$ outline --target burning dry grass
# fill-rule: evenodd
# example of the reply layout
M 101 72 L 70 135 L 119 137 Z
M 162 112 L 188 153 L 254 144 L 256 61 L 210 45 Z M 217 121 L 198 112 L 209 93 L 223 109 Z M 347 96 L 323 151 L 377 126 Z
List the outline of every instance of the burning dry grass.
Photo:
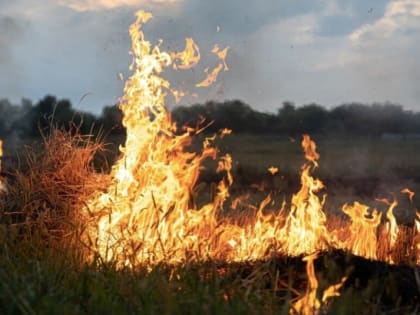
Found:
M 2 239 L 14 243 L 18 242 L 20 246 L 24 243 L 30 246 L 34 240 L 41 241 L 41 246 L 52 247 L 60 251 L 77 241 L 79 228 L 84 219 L 80 211 L 92 193 L 98 191 L 107 184 L 107 176 L 96 172 L 93 165 L 94 156 L 103 151 L 103 145 L 89 136 L 81 136 L 76 127 L 69 131 L 53 128 L 49 136 L 44 136 L 43 144 L 26 147 L 25 153 L 21 160 L 21 168 L 13 171 L 8 176 L 7 192 L 0 196 L 1 209 L 0 216 L 0 222 L 2 229 Z M 34 248 L 35 253 L 40 248 Z
M 172 62 L 169 54 L 145 40 L 140 27 L 152 17 L 149 13 L 138 12 L 136 21 L 130 28 L 133 44 L 133 75 L 127 82 L 121 104 L 124 125 L 127 129 L 127 140 L 109 176 L 96 173 L 92 164 L 95 154 L 103 148 L 100 144 L 77 134 L 56 129 L 46 138 L 40 151 L 29 149 L 24 160 L 27 167 L 14 173 L 5 193 L 1 196 L 2 252 L 5 257 L 0 263 L 15 271 L 11 275 L 0 273 L 0 284 L 21 280 L 10 260 L 10 253 L 24 259 L 24 267 L 31 260 L 38 266 L 44 263 L 54 269 L 59 261 L 71 275 L 64 275 L 54 270 L 53 275 L 79 288 L 80 296 L 72 296 L 73 307 L 82 296 L 83 312 L 89 313 L 92 296 L 98 298 L 97 303 L 104 302 L 103 296 L 111 296 L 122 314 L 128 312 L 174 313 L 173 309 L 196 305 L 191 313 L 241 313 L 240 301 L 247 306 L 247 313 L 282 313 L 313 315 L 328 311 L 329 297 L 336 297 L 358 270 L 347 267 L 348 263 L 369 268 L 388 271 L 391 264 L 411 264 L 411 267 L 399 266 L 392 270 L 398 275 L 409 276 L 410 295 L 401 297 L 390 284 L 385 287 L 392 292 L 380 292 L 380 281 L 392 281 L 382 274 L 368 273 L 354 281 L 364 281 L 368 292 L 368 302 L 361 300 L 361 310 L 374 297 L 391 299 L 391 304 L 403 299 L 409 303 L 408 311 L 417 312 L 419 295 L 410 291 L 420 290 L 418 276 L 419 252 L 418 233 L 419 217 L 412 228 L 398 228 L 393 212 L 397 202 L 386 201 L 389 210 L 383 214 L 358 202 L 343 205 L 343 213 L 348 216 L 347 222 L 339 219 L 329 220 L 324 210 L 326 196 L 323 192 L 324 184 L 312 175 L 319 158 L 315 144 L 307 134 L 303 136 L 302 146 L 307 162 L 301 167 L 301 187 L 292 197 L 289 204 L 285 203 L 276 211 L 268 211 L 272 202 L 271 195 L 264 198 L 252 213 L 235 221 L 234 217 L 223 217 L 229 210 L 224 208 L 234 179 L 231 174 L 232 160 L 228 154 L 220 158 L 217 169 L 222 178 L 216 185 L 214 198 L 202 206 L 195 205 L 191 200 L 198 183 L 202 162 L 209 157 L 215 158 L 217 150 L 213 145 L 214 138 L 206 138 L 200 155 L 185 149 L 192 143 L 191 130 L 179 135 L 164 106 L 164 98 L 171 84 L 159 75 Z M 323 284 L 316 272 L 315 262 L 319 252 L 335 261 L 341 261 L 344 269 Z M 296 283 L 301 289 L 307 281 L 306 291 L 300 298 L 294 288 L 294 278 L 301 279 L 304 272 L 293 269 L 293 264 L 301 264 L 302 255 L 306 264 L 307 279 Z M 23 313 L 34 313 L 30 302 L 18 298 Z M 331 308 L 342 314 L 349 314 L 349 300 L 345 300 L 344 307 Z M 160 299 L 172 301 L 163 308 L 149 304 L 163 303 Z M 4 285 L 5 296 L 13 296 L 11 286 Z M 326 260 L 323 269 L 327 274 L 333 264 Z M 89 287 L 92 279 L 100 283 L 100 289 Z M 43 270 L 37 266 L 35 274 L 42 281 Z M 353 254 L 363 257 L 360 262 L 351 262 Z M 147 297 L 135 294 L 136 290 L 145 293 Z M 133 309 L 122 308 L 126 301 Z M 346 289 L 342 295 L 354 296 Z M 48 278 L 56 285 L 59 280 Z M 42 287 L 33 291 L 42 292 Z M 374 285 L 369 284 L 372 276 Z
M 89 262 L 85 260 L 82 231 L 85 225 L 98 219 L 95 215 L 86 217 L 80 210 L 93 195 L 109 186 L 109 176 L 96 172 L 92 164 L 95 154 L 104 148 L 101 144 L 76 133 L 54 129 L 39 147 L 27 148 L 21 169 L 11 174 L 7 193 L 1 196 L 1 223 L 2 229 L 0 270 L 0 305 L 0 312 L 7 314 L 48 312 L 52 311 L 79 314 L 98 312 L 105 314 L 136 312 L 153 314 L 165 312 L 173 314 L 197 313 L 210 314 L 259 314 L 263 313 L 304 314 L 353 314 L 357 310 L 362 314 L 417 314 L 420 281 L 416 282 L 417 267 L 393 266 L 380 262 L 374 262 L 337 252 L 324 252 L 319 259 L 309 258 L 305 266 L 300 257 L 295 258 L 279 255 L 263 260 L 229 263 L 221 261 L 187 261 L 180 265 L 160 264 L 151 268 L 117 269 L 112 261 L 106 262 L 98 256 Z M 400 227 L 391 256 L 395 263 L 415 264 L 415 248 L 418 235 L 412 227 Z M 249 206 L 245 198 L 233 212 L 226 210 L 223 215 L 242 226 L 251 225 L 250 221 L 261 208 Z M 391 247 L 385 220 L 376 233 L 378 259 L 387 261 Z M 327 215 L 327 230 L 338 231 L 337 238 L 345 237 L 351 223 L 347 218 Z M 286 224 L 285 217 L 279 217 L 281 227 Z M 5 298 L 13 301 L 4 305 Z M 327 300 L 329 293 L 336 297 Z M 267 212 L 276 210 L 267 206 Z

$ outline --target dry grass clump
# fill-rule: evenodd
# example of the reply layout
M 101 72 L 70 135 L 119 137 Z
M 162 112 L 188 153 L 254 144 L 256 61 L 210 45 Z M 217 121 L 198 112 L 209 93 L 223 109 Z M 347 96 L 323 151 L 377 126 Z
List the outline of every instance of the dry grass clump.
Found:
M 69 131 L 53 128 L 49 135 L 43 137 L 43 143 L 39 146 L 27 147 L 20 168 L 12 171 L 6 193 L 0 196 L 0 225 L 3 231 L 3 238 L 20 246 L 24 244 L 32 246 L 35 252 L 39 252 L 39 243 L 35 246 L 36 241 L 44 243 L 45 247 L 62 250 L 77 243 L 80 223 L 85 219 L 81 212 L 87 199 L 96 191 L 102 188 L 107 182 L 107 175 L 97 173 L 94 168 L 93 161 L 96 154 L 103 151 L 103 145 L 91 136 L 82 136 L 75 127 Z

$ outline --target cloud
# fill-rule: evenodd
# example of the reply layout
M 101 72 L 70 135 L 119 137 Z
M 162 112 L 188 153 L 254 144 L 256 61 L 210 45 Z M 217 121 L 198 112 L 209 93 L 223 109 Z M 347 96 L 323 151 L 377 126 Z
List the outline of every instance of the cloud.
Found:
M 420 1 L 416 0 L 398 0 L 390 2 L 387 6 L 383 17 L 372 24 L 365 24 L 354 31 L 350 36 L 350 40 L 356 43 L 362 41 L 366 42 L 369 41 L 374 44 L 377 40 L 384 40 L 391 37 L 397 33 L 403 33 L 411 31 L 420 31 Z
M 182 0 L 119 0 L 61 0 L 59 3 L 64 6 L 66 6 L 76 11 L 82 12 L 86 11 L 90 11 L 106 9 L 112 9 L 120 7 L 129 6 L 146 6 L 161 5 L 174 4 L 179 2 Z
M 174 87 L 185 84 L 187 90 L 203 78 L 203 67 L 213 66 L 212 54 L 207 54 L 215 43 L 231 47 L 227 60 L 230 70 L 222 75 L 213 88 L 199 90 L 200 98 L 192 101 L 200 102 L 218 97 L 217 91 L 222 90 L 225 98 L 239 98 L 260 109 L 272 110 L 287 98 L 300 103 L 317 101 L 326 105 L 355 100 L 366 101 L 397 101 L 413 108 L 419 98 L 420 91 L 415 83 L 419 80 L 420 67 L 415 55 L 420 51 L 419 0 L 379 0 L 369 4 L 364 0 L 345 1 L 341 0 L 267 0 L 260 2 L 253 0 L 115 0 L 47 0 L 40 2 L 30 0 L 0 1 L 0 59 L 4 60 L 1 69 L 7 74 L 0 78 L 0 97 L 10 97 L 12 89 L 17 98 L 24 96 L 35 100 L 50 92 L 60 97 L 70 97 L 75 107 L 83 93 L 92 92 L 79 106 L 99 113 L 101 106 L 115 102 L 122 92 L 122 83 L 117 78 L 119 71 L 126 75 L 131 56 L 126 52 L 131 48 L 127 28 L 134 19 L 133 13 L 138 7 L 151 11 L 155 17 L 144 29 L 146 38 L 154 43 L 163 38 L 162 49 L 178 51 L 184 47 L 184 37 L 193 37 L 200 47 L 202 62 L 193 70 L 168 76 Z M 14 90 L 9 87 L 12 81 L 16 83 Z M 30 21 L 30 28 L 23 20 Z

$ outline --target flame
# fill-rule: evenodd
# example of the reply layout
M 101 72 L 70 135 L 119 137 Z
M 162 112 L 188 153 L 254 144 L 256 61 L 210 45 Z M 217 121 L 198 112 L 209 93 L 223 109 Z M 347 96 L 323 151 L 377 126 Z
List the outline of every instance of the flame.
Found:
M 324 186 L 320 180 L 314 178 L 310 175 L 311 165 L 305 164 L 302 169 L 301 180 L 301 190 L 295 195 L 293 195 L 291 203 L 291 210 L 286 220 L 285 226 L 283 229 L 283 239 L 288 240 L 284 246 L 286 253 L 293 255 L 300 255 L 310 253 L 327 248 L 328 242 L 326 224 L 326 216 L 322 210 L 325 202 L 325 197 L 319 198 L 317 194 Z M 316 151 L 316 145 L 308 135 L 303 135 L 302 146 L 305 152 L 305 156 L 316 168 L 319 155 Z
M 132 41 L 132 53 L 134 57 L 131 67 L 133 74 L 126 83 L 120 106 L 123 113 L 123 124 L 128 132 L 125 146 L 121 148 L 122 155 L 112 170 L 113 182 L 106 192 L 95 196 L 87 206 L 99 216 L 96 232 L 92 232 L 89 236 L 96 250 L 104 259 L 118 261 L 120 265 L 135 265 L 142 262 L 154 263 L 159 261 L 178 262 L 183 260 L 191 253 L 198 253 L 203 257 L 209 255 L 205 240 L 210 239 L 215 226 L 215 205 L 209 204 L 197 210 L 190 203 L 190 193 L 193 189 L 198 177 L 201 162 L 208 157 L 215 157 L 216 151 L 211 145 L 212 139 L 206 139 L 201 155 L 185 152 L 184 148 L 192 142 L 189 133 L 175 135 L 176 128 L 164 106 L 165 92 L 170 89 L 170 84 L 159 75 L 165 67 L 169 67 L 173 61 L 169 53 L 161 52 L 159 46 L 152 46 L 145 38 L 140 26 L 152 18 L 152 14 L 140 11 L 135 14 L 137 18 L 129 30 Z M 220 183 L 215 204 L 222 203 L 228 195 L 227 187 L 232 180 L 229 174 L 226 180 Z M 231 160 L 227 155 L 220 162 L 218 171 L 229 171 Z M 178 54 L 177 57 L 182 59 L 182 65 L 187 65 Z
M 199 48 L 192 38 L 186 38 L 186 46 L 184 51 L 176 53 L 170 53 L 173 64 L 173 67 L 175 70 L 178 69 L 186 70 L 192 68 L 197 65 L 200 60 L 200 53 Z
M 335 285 L 330 286 L 323 292 L 321 301 L 317 296 L 318 285 L 318 281 L 316 277 L 314 265 L 314 260 L 317 258 L 318 254 L 316 253 L 309 256 L 304 257 L 302 261 L 306 261 L 306 271 L 308 278 L 308 284 L 306 292 L 299 300 L 292 304 L 289 314 L 294 315 L 294 314 L 303 315 L 314 315 L 319 314 L 322 304 L 327 302 L 328 298 L 339 296 L 339 290 L 343 285 L 347 279 L 347 277 L 343 277 L 339 283 Z
M 232 132 L 232 130 L 227 128 L 224 128 L 220 130 L 220 135 L 222 138 L 227 135 L 230 135 Z
M 394 261 L 391 254 L 393 249 L 396 244 L 397 239 L 399 231 L 399 227 L 398 226 L 397 221 L 394 215 L 394 209 L 398 206 L 398 202 L 394 199 L 391 203 L 389 200 L 385 199 L 379 199 L 377 200 L 384 203 L 389 206 L 388 207 L 386 214 L 387 221 L 385 225 L 386 233 L 388 235 L 389 239 L 389 248 L 388 253 L 387 253 L 385 258 L 388 262 L 393 263 L 394 263 Z
M 279 172 L 279 168 L 272 166 L 268 168 L 268 172 L 269 172 L 273 175 L 277 174 Z
M 315 167 L 318 167 L 317 159 L 318 160 L 320 156 L 319 155 L 316 151 L 316 146 L 315 142 L 311 140 L 309 135 L 305 134 L 303 136 L 302 145 L 305 149 L 305 157 L 307 160 L 312 162 Z
M 407 194 L 411 203 L 413 202 L 413 197 L 414 199 L 415 194 L 414 192 L 407 188 L 405 188 L 401 190 L 402 195 L 403 194 Z
M 347 240 L 342 244 L 343 248 L 352 252 L 357 255 L 365 257 L 369 259 L 377 259 L 377 239 L 376 232 L 381 219 L 381 214 L 376 210 L 369 212 L 369 207 L 358 202 L 354 202 L 354 205 L 345 204 L 342 209 L 351 219 L 350 233 Z
M 321 191 L 325 186 L 320 180 L 312 176 L 312 172 L 318 165 L 319 155 L 314 141 L 307 135 L 303 135 L 302 146 L 307 161 L 301 169 L 301 189 L 291 198 L 289 210 L 285 201 L 279 209 L 273 209 L 276 203 L 269 194 L 255 209 L 257 214 L 239 218 L 226 216 L 230 187 L 234 181 L 231 171 L 233 163 L 231 155 L 226 155 L 219 158 L 217 170 L 222 179 L 213 189 L 211 199 L 199 206 L 194 203 L 198 180 L 204 159 L 217 159 L 217 149 L 213 146 L 216 136 L 204 138 L 200 154 L 186 150 L 192 142 L 191 134 L 202 131 L 189 129 L 180 134 L 165 107 L 165 96 L 172 91 L 170 83 L 161 76 L 164 69 L 172 66 L 176 68 L 189 67 L 197 61 L 198 50 L 192 40 L 187 40 L 184 53 L 168 53 L 160 50 L 161 45 L 154 46 L 144 38 L 141 26 L 153 16 L 140 10 L 129 30 L 132 41 L 133 62 L 131 66 L 132 75 L 126 82 L 120 105 L 127 134 L 125 145 L 120 148 L 121 155 L 111 171 L 112 182 L 106 191 L 97 193 L 86 206 L 86 213 L 92 214 L 86 230 L 86 241 L 94 253 L 106 261 L 113 261 L 119 266 L 153 265 L 161 262 L 178 263 L 211 259 L 229 261 L 241 261 L 267 258 L 275 253 L 295 256 L 311 254 L 331 248 L 339 248 L 370 259 L 378 259 L 377 244 L 377 231 L 382 218 L 380 213 L 356 201 L 353 205 L 345 204 L 342 209 L 349 217 L 351 222 L 346 230 L 328 226 L 324 208 L 326 197 Z M 386 230 L 391 246 L 396 247 L 398 228 L 393 212 L 397 202 L 392 202 L 387 213 L 388 224 Z M 317 282 L 312 271 L 314 258 L 307 258 L 311 292 L 317 289 Z M 253 210 L 254 206 L 247 204 L 243 196 L 232 200 L 232 209 L 238 206 Z M 215 52 L 220 60 L 216 76 L 223 69 L 227 48 L 221 51 L 218 47 Z M 337 293 L 338 287 L 333 287 L 325 292 L 325 299 Z M 216 77 L 206 78 L 202 86 L 210 84 Z M 219 132 L 220 137 L 229 134 L 231 130 L 225 129 Z M 416 226 L 418 235 L 420 227 L 418 216 Z M 420 250 L 417 245 L 417 262 L 419 262 Z M 318 305 L 312 296 L 310 305 Z
M 207 87 L 211 85 L 216 81 L 218 76 L 220 72 L 223 68 L 224 67 L 222 63 L 219 63 L 210 73 L 208 69 L 205 69 L 205 73 L 207 74 L 205 79 L 200 82 L 196 84 L 196 87 Z
M 217 79 L 219 74 L 222 70 L 224 71 L 228 71 L 229 69 L 226 63 L 226 59 L 229 48 L 229 47 L 222 49 L 216 44 L 212 49 L 212 53 L 214 54 L 218 57 L 219 61 L 218 65 L 210 71 L 208 70 L 210 69 L 205 69 L 206 77 L 206 78 L 199 83 L 196 84 L 196 87 L 207 87 L 213 84 Z
M 396 243 L 399 229 L 398 227 L 396 219 L 393 213 L 394 210 L 398 204 L 399 203 L 395 200 L 392 201 L 394 202 L 390 203 L 389 202 L 389 207 L 387 211 L 386 216 L 388 220 L 386 227 L 388 233 L 390 237 L 390 245 L 392 249 Z
M 215 44 L 211 52 L 217 56 L 223 65 L 224 72 L 225 71 L 229 70 L 229 69 L 226 63 L 226 59 L 228 52 L 230 48 L 229 46 L 224 48 L 225 49 L 219 49 L 221 48 L 217 45 L 219 44 Z

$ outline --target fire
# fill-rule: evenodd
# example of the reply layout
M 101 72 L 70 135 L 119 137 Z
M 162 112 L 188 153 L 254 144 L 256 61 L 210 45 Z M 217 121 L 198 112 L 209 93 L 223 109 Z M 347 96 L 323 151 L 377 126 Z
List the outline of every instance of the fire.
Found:
M 232 130 L 227 128 L 224 128 L 220 130 L 220 135 L 222 138 L 227 135 L 230 135 L 232 132 Z
M 175 70 L 178 69 L 186 70 L 191 68 L 197 65 L 200 60 L 200 53 L 199 48 L 192 38 L 186 38 L 186 46 L 184 51 L 176 53 L 171 53 L 171 58 L 173 62 L 173 67 Z M 179 60 L 179 63 L 175 62 Z
M 311 164 L 305 164 L 302 169 L 301 180 L 301 188 L 299 192 L 292 197 L 292 205 L 284 227 L 282 237 L 286 242 L 284 246 L 286 253 L 293 255 L 300 255 L 314 252 L 319 250 L 326 249 L 329 241 L 327 237 L 328 233 L 326 227 L 326 216 L 322 210 L 325 202 L 325 196 L 321 198 L 316 194 L 325 186 L 320 180 L 316 179 L 311 176 Z M 308 135 L 303 135 L 302 145 L 306 158 L 312 163 L 313 167 L 317 167 L 317 160 L 320 156 L 316 151 L 316 144 L 312 141 Z
M 229 189 L 234 180 L 231 171 L 233 163 L 230 154 L 219 158 L 217 170 L 223 177 L 216 187 L 212 199 L 198 207 L 192 200 L 204 159 L 217 159 L 217 150 L 213 145 L 216 136 L 206 138 L 203 143 L 201 153 L 194 153 L 187 150 L 192 141 L 191 133 L 197 132 L 190 128 L 180 135 L 164 106 L 165 96 L 172 91 L 170 83 L 161 76 L 165 68 L 187 69 L 199 62 L 199 49 L 192 39 L 187 39 L 185 51 L 180 53 L 168 53 L 160 50 L 160 46 L 154 46 L 144 38 L 141 26 L 152 18 L 151 14 L 139 10 L 136 20 L 130 27 L 133 61 L 131 67 L 132 75 L 126 82 L 120 105 L 127 134 L 125 145 L 121 149 L 121 156 L 111 170 L 112 182 L 105 192 L 98 192 L 86 206 L 85 212 L 89 213 L 92 221 L 87 223 L 86 239 L 93 251 L 105 261 L 113 261 L 119 266 L 153 265 L 162 262 L 167 264 L 207 260 L 241 261 L 267 258 L 275 253 L 295 256 L 308 255 L 331 248 L 339 248 L 370 259 L 378 259 L 377 246 L 377 232 L 382 216 L 379 212 L 357 202 L 352 205 L 345 204 L 342 210 L 352 220 L 348 229 L 340 230 L 329 226 L 324 211 L 326 194 L 321 193 L 325 185 L 311 174 L 317 168 L 319 157 L 315 142 L 305 134 L 301 144 L 307 161 L 301 169 L 301 188 L 292 198 L 288 209 L 286 201 L 276 212 L 271 195 L 265 198 L 257 208 L 256 214 L 242 220 L 226 217 L 224 209 L 230 196 Z M 225 59 L 229 48 L 221 49 L 215 45 L 213 52 L 219 59 L 219 64 L 199 86 L 206 86 L 215 81 L 220 71 L 227 70 Z M 397 239 L 398 228 L 393 213 L 396 203 L 391 203 L 386 216 L 388 223 L 386 230 L 393 248 Z M 311 293 L 318 288 L 313 269 L 314 255 L 307 259 Z M 325 292 L 326 296 L 337 295 L 338 285 Z M 308 297 L 311 307 L 320 302 L 313 297 Z M 236 198 L 231 205 L 245 202 L 245 198 Z M 220 137 L 231 133 L 230 129 L 220 130 Z M 420 227 L 420 222 L 416 220 L 417 234 Z
M 221 48 L 217 45 L 219 44 L 215 44 L 212 50 L 212 53 L 216 55 L 219 59 L 223 65 L 224 72 L 225 71 L 227 71 L 229 69 L 226 63 L 226 59 L 228 52 L 228 51 L 230 48 L 231 47 L 226 47 L 223 49 L 219 49 Z
M 220 72 L 223 68 L 223 64 L 221 63 L 219 63 L 213 70 L 209 72 L 209 68 L 205 69 L 206 77 L 205 79 L 195 85 L 198 87 L 207 87 L 211 85 L 216 81 L 218 76 Z
M 398 202 L 395 199 L 391 202 L 387 201 L 389 200 L 383 199 L 385 200 L 379 200 L 382 201 L 389 206 L 389 207 L 386 213 L 387 221 L 385 226 L 387 234 L 388 234 L 389 238 L 389 242 L 390 250 L 392 250 L 396 243 L 399 231 L 398 224 L 397 226 L 397 221 L 394 215 L 394 209 L 398 206 Z M 394 262 L 391 256 L 389 254 L 386 258 L 390 263 Z
M 315 315 L 320 313 L 321 307 L 329 298 L 339 296 L 339 290 L 347 279 L 346 277 L 343 277 L 339 283 L 335 285 L 330 286 L 323 292 L 321 301 L 317 295 L 318 285 L 318 281 L 316 277 L 314 265 L 314 261 L 317 257 L 317 254 L 313 254 L 302 259 L 306 262 L 306 270 L 308 278 L 308 284 L 306 292 L 300 299 L 293 303 L 291 308 L 289 314 L 310 315 Z
M 211 85 L 216 81 L 219 74 L 222 70 L 224 71 L 228 71 L 229 69 L 226 63 L 226 58 L 228 53 L 229 47 L 222 49 L 216 44 L 212 49 L 212 53 L 216 55 L 218 57 L 219 61 L 218 65 L 210 71 L 209 72 L 209 68 L 205 69 L 205 73 L 207 74 L 206 78 L 199 83 L 196 84 L 196 87 L 207 87 Z
M 377 228 L 381 219 L 381 214 L 376 210 L 369 212 L 369 207 L 356 201 L 353 205 L 345 204 L 342 209 L 351 219 L 350 234 L 346 240 L 342 244 L 343 248 L 352 252 L 357 255 L 371 259 L 377 259 Z
M 277 174 L 279 172 L 279 168 L 277 167 L 272 166 L 268 168 L 268 172 L 272 174 L 273 175 Z
M 303 135 L 302 145 L 305 149 L 305 158 L 309 161 L 311 161 L 314 165 L 314 167 L 318 167 L 318 165 L 317 160 L 318 160 L 320 156 L 319 155 L 316 151 L 316 143 L 311 140 L 309 135 Z
M 402 195 L 403 194 L 407 194 L 411 203 L 413 202 L 413 200 L 415 193 L 410 190 L 411 189 L 405 188 L 401 190 Z

